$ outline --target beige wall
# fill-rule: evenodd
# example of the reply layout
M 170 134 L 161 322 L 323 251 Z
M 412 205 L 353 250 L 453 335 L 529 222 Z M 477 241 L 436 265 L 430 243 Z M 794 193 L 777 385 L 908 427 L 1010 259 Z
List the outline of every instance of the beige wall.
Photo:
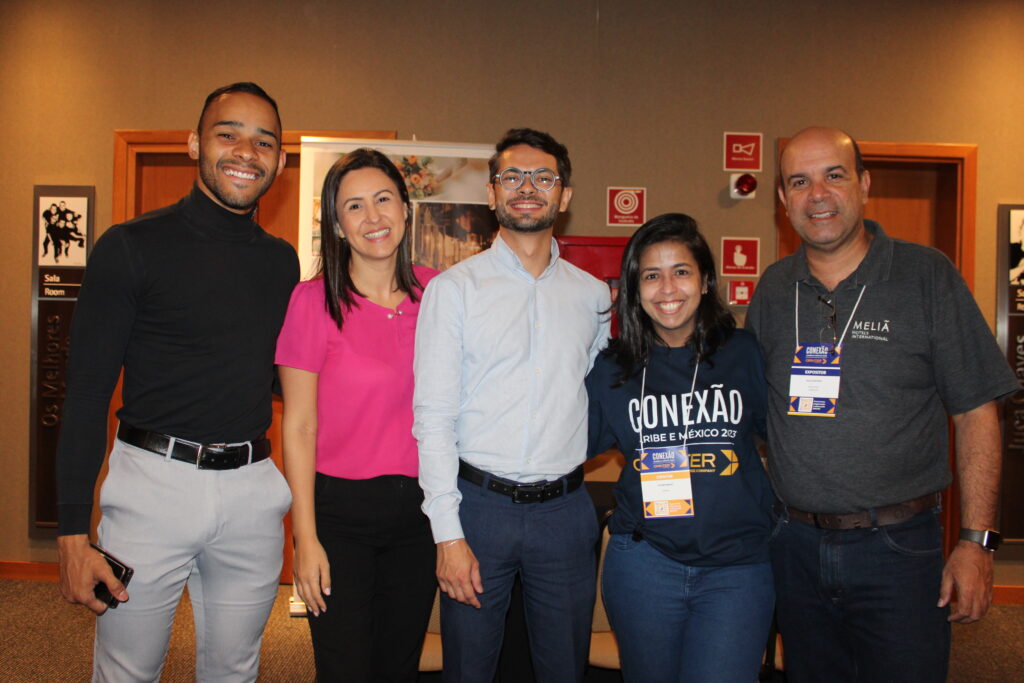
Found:
M 35 184 L 96 185 L 98 228 L 105 228 L 111 216 L 112 131 L 119 128 L 176 129 L 192 126 L 206 92 L 228 82 L 254 79 L 280 102 L 286 129 L 396 129 L 400 138 L 490 143 L 511 126 L 528 125 L 548 130 L 570 147 L 576 188 L 568 234 L 616 234 L 603 223 L 605 185 L 647 186 L 650 216 L 673 209 L 693 214 L 716 245 L 720 234 L 761 236 L 763 253 L 774 254 L 772 173 L 764 173 L 756 200 L 733 204 L 725 196 L 727 177 L 721 170 L 722 130 L 763 131 L 771 159 L 775 140 L 811 123 L 841 126 L 861 139 L 979 144 L 977 271 L 975 292 L 990 322 L 995 310 L 994 235 L 997 203 L 1024 202 L 1024 7 L 1020 2 L 860 1 L 791 0 L 787 2 L 555 0 L 506 3 L 397 1 L 189 2 L 50 2 L 6 0 L 0 4 L 0 118 L 7 133 L 0 173 L 0 220 L 4 243 L 0 292 L 4 370 L 0 375 L 0 467 L 7 485 L 0 499 L 0 560 L 52 560 L 52 544 L 27 538 L 28 427 L 32 189 Z

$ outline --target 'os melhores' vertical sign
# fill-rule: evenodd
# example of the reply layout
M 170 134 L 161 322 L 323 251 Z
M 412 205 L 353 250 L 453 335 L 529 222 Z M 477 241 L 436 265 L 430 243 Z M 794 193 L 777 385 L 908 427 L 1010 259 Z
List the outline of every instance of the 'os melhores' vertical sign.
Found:
M 92 244 L 95 189 L 90 186 L 35 186 L 33 210 L 34 233 L 33 262 L 31 407 L 30 448 L 30 536 L 52 536 L 57 523 L 55 468 L 56 447 L 61 424 L 66 390 L 67 365 L 71 320 L 84 274 L 87 257 Z
M 1022 387 L 1024 387 L 1024 205 L 1004 205 L 998 205 L 997 230 L 998 239 L 997 250 L 999 259 L 996 274 L 998 280 L 997 293 L 997 338 Z M 1003 457 L 999 528 L 1006 542 L 1024 542 L 1024 498 L 1018 494 L 1024 484 L 1024 389 L 1008 397 L 1004 402 L 1003 427 Z

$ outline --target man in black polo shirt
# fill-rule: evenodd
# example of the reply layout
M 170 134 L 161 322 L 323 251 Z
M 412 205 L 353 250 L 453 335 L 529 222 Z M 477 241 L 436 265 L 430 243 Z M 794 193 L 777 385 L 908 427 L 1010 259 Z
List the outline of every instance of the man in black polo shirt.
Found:
M 787 678 L 791 681 L 945 681 L 951 621 L 966 623 L 982 618 L 990 603 L 1001 451 L 996 402 L 1018 386 L 962 278 L 948 259 L 936 250 L 887 237 L 881 226 L 863 218 L 870 182 L 854 140 L 837 129 L 808 128 L 791 139 L 780 160 L 780 197 L 803 243 L 798 252 L 767 268 L 749 309 L 746 326 L 757 334 L 765 354 L 769 389 L 769 472 L 781 504 L 771 552 L 778 596 L 777 615 L 785 649 Z M 956 427 L 956 452 L 961 498 L 961 539 L 944 564 L 939 518 L 940 492 L 949 486 L 947 414 Z
M 211 92 L 187 148 L 198 163 L 199 177 L 191 193 L 177 203 L 111 228 L 97 241 L 87 269 L 72 328 L 68 391 L 57 459 L 61 591 L 66 599 L 97 612 L 94 681 L 153 681 L 159 678 L 178 601 L 187 582 L 196 620 L 198 681 L 256 680 L 262 631 L 275 597 L 282 558 L 282 518 L 291 503 L 288 487 L 271 460 L 264 432 L 270 425 L 274 349 L 289 297 L 299 275 L 294 248 L 263 231 L 253 220 L 255 205 L 284 167 L 280 119 L 274 101 L 255 83 L 237 83 Z M 93 490 L 105 450 L 107 406 L 122 366 L 124 379 L 120 424 L 101 493 L 100 545 L 135 570 L 129 594 L 88 542 Z M 119 601 L 111 611 L 92 592 L 101 581 Z

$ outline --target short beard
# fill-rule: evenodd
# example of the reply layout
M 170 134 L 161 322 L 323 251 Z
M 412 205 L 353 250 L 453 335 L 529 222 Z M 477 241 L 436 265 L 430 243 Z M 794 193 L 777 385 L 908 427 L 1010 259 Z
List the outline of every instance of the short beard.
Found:
M 200 177 L 206 187 L 225 207 L 240 211 L 254 211 L 258 201 L 269 188 L 271 183 L 264 184 L 259 190 L 254 199 L 250 202 L 225 195 L 219 188 L 217 175 L 218 163 L 214 162 L 212 167 L 203 163 L 203 158 L 200 150 L 199 171 Z
M 501 226 L 516 232 L 525 234 L 542 232 L 551 228 L 554 224 L 557 218 L 557 210 L 536 218 L 525 218 L 517 219 L 506 209 L 504 205 L 498 204 L 495 209 L 497 221 Z

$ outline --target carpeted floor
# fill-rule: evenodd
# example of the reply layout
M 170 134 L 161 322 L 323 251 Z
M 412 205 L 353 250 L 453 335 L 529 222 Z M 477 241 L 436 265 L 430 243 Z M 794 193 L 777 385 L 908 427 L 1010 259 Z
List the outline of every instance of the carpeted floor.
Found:
M 0 681 L 7 683 L 29 683 L 90 680 L 94 618 L 91 612 L 64 602 L 55 583 L 0 580 L 0 604 L 5 605 L 3 625 L 0 629 Z M 289 617 L 287 606 L 292 587 L 282 586 L 270 617 L 261 652 L 261 680 L 270 683 L 307 683 L 315 679 L 309 632 L 305 619 Z M 194 634 L 190 602 L 186 598 L 179 606 L 174 625 L 168 655 L 161 680 L 165 683 L 183 683 L 195 680 L 194 653 Z
M 0 604 L 4 605 L 4 618 L 0 627 L 0 681 L 7 683 L 36 683 L 42 681 L 88 681 L 91 673 L 91 653 L 94 619 L 86 610 L 66 604 L 53 583 L 0 580 Z M 949 681 L 979 683 L 1017 683 L 1024 680 L 1024 606 L 995 606 L 982 622 L 968 626 L 954 625 L 952 654 Z M 262 649 L 260 681 L 268 683 L 307 683 L 315 679 L 307 625 L 304 620 L 288 617 L 287 603 L 291 587 L 282 586 L 268 625 Z M 162 681 L 169 683 L 194 681 L 192 614 L 189 601 L 183 600 L 179 608 Z

